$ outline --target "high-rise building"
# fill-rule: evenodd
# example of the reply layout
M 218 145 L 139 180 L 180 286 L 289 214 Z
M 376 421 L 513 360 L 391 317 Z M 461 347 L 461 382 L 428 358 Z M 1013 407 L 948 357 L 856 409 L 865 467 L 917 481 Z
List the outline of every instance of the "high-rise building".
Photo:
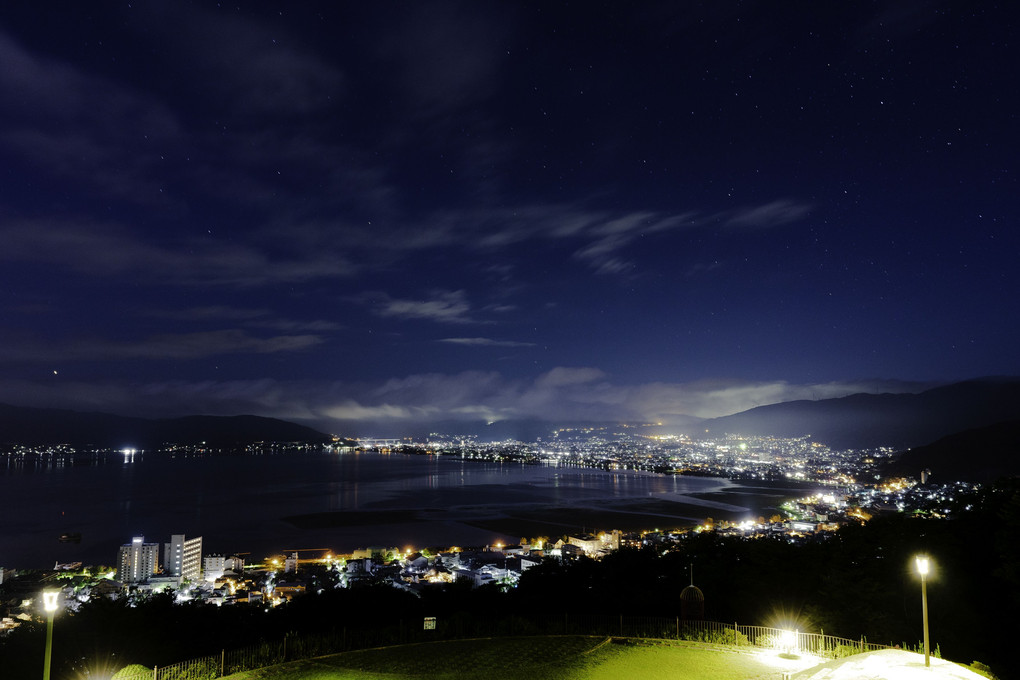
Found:
M 158 557 L 159 543 L 145 543 L 144 536 L 137 536 L 132 538 L 131 543 L 122 545 L 119 550 L 118 560 L 117 579 L 124 583 L 136 583 L 145 580 L 157 572 L 159 564 Z
M 202 565 L 202 537 L 187 539 L 184 534 L 171 535 L 171 541 L 165 545 L 164 561 L 165 569 L 168 574 L 192 581 L 198 581 L 201 575 Z

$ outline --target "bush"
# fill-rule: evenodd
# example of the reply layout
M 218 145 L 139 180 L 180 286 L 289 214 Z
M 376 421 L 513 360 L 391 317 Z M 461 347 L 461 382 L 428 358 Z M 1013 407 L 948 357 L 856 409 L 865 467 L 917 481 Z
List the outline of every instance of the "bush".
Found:
M 979 661 L 974 660 L 970 665 L 969 668 L 975 672 L 991 680 L 998 680 L 997 676 L 993 674 L 989 666 Z
M 749 645 L 749 641 L 746 635 L 737 631 L 730 629 L 724 630 L 700 631 L 695 638 L 698 641 L 717 644 L 734 645 L 740 645 L 745 646 Z
M 110 680 L 147 680 L 152 678 L 153 670 L 141 664 L 131 664 L 115 672 Z
M 855 655 L 861 652 L 861 649 L 859 645 L 851 644 L 838 644 L 829 651 L 831 658 L 837 659 Z

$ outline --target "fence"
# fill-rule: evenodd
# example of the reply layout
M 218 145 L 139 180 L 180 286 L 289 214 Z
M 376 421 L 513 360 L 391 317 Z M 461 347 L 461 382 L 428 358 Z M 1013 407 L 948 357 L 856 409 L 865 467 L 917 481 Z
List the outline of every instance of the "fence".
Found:
M 538 620 L 516 617 L 486 620 L 455 616 L 431 622 L 434 628 L 425 629 L 422 622 L 399 621 L 390 626 L 367 629 L 344 628 L 316 634 L 286 636 L 282 641 L 263 643 L 127 675 L 119 674 L 116 680 L 211 680 L 242 671 L 254 670 L 287 662 L 367 648 L 397 644 L 471 638 L 533 635 L 580 635 L 681 640 L 802 652 L 828 657 L 838 657 L 892 647 L 867 642 L 817 633 L 806 633 L 767 627 L 703 621 L 687 621 L 674 617 L 578 616 L 564 615 Z

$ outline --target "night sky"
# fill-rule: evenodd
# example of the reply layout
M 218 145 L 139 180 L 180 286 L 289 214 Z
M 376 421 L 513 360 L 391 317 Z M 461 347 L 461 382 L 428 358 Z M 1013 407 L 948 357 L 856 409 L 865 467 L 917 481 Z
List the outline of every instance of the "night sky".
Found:
M 379 434 L 442 419 L 556 418 L 680 422 L 682 415 L 715 416 L 785 399 L 842 396 L 855 391 L 914 391 L 947 381 L 1020 372 L 1017 22 L 1012 6 L 970 2 L 231 2 L 38 2 L 3 3 L 0 20 L 0 402 L 148 416 L 251 413 L 299 420 L 343 434 Z

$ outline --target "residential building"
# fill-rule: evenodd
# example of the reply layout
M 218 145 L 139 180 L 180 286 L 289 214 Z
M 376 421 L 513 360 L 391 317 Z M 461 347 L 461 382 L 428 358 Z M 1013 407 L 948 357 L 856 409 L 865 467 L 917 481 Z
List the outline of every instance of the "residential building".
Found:
M 187 539 L 184 534 L 171 535 L 171 541 L 165 545 L 164 562 L 165 571 L 169 574 L 185 580 L 196 581 L 200 579 L 202 567 L 202 537 Z
M 136 583 L 147 579 L 157 572 L 159 567 L 159 561 L 158 557 L 159 543 L 145 543 L 144 536 L 135 536 L 129 544 L 122 545 L 119 550 L 117 565 L 117 580 L 126 583 Z
M 226 570 L 226 557 L 222 555 L 206 555 L 203 560 L 203 571 L 206 582 L 214 582 L 223 577 Z

